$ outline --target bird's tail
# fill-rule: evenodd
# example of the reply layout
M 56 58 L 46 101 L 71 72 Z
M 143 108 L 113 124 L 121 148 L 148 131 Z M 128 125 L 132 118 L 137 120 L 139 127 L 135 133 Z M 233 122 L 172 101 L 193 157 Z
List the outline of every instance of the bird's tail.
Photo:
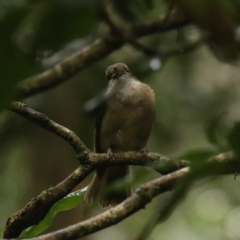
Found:
M 116 167 L 111 167 L 98 169 L 93 179 L 88 187 L 87 191 L 84 196 L 84 201 L 85 203 L 89 203 L 93 201 L 100 200 L 101 204 L 105 207 L 110 205 L 114 206 L 120 203 L 125 200 L 125 199 L 131 195 L 131 188 L 129 187 L 123 187 L 115 189 L 109 189 L 109 186 L 113 184 L 118 181 L 124 181 L 128 178 L 129 178 L 130 171 L 129 166 L 118 166 Z M 122 186 L 125 184 L 121 184 Z

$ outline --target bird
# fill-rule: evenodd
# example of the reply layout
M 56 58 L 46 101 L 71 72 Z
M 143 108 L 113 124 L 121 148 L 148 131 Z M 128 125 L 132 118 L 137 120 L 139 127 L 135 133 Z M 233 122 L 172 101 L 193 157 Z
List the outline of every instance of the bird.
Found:
M 103 114 L 97 119 L 95 127 L 95 153 L 108 153 L 108 156 L 113 157 L 114 153 L 133 151 L 143 151 L 149 137 L 156 117 L 155 104 L 155 96 L 153 91 L 147 84 L 143 83 L 131 74 L 128 66 L 123 63 L 115 63 L 107 68 L 106 75 L 108 82 L 107 88 L 105 92 L 106 100 L 106 108 Z M 112 184 L 120 180 L 126 180 L 129 176 L 131 167 L 127 166 L 122 166 L 100 167 L 96 169 L 96 172 L 84 196 L 84 203 L 90 203 L 99 199 L 103 207 L 110 206 L 114 206 L 120 203 L 130 196 L 132 191 L 130 187 L 120 190 L 104 191 Z

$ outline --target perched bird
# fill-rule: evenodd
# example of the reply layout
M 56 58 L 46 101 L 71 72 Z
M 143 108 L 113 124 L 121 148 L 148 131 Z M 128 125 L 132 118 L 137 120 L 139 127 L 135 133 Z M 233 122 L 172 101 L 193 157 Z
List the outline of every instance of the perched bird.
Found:
M 133 76 L 131 74 L 128 67 L 122 63 L 116 63 L 116 64 L 109 66 L 106 71 L 106 75 L 108 80 L 108 84 L 106 92 L 107 106 L 105 112 L 96 122 L 95 137 L 95 151 L 98 153 L 109 153 L 107 154 L 130 151 L 141 151 L 145 146 L 149 137 L 155 117 L 155 103 L 153 90 L 147 85 L 141 82 Z M 107 192 L 103 190 L 111 184 L 121 179 L 125 179 L 129 173 L 129 166 L 115 166 L 113 167 L 102 167 L 97 169 L 94 177 L 88 188 L 84 198 L 85 203 L 90 202 L 93 200 L 100 199 L 102 205 L 106 206 L 110 205 L 114 206 L 126 199 L 131 193 L 130 188 L 119 191 L 115 190 L 116 191 Z

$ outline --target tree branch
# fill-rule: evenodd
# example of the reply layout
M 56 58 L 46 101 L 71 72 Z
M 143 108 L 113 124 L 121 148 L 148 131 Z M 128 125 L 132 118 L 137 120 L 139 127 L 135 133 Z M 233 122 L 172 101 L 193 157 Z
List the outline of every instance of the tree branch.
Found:
M 102 39 L 97 41 L 91 45 L 80 51 L 68 57 L 56 64 L 53 68 L 34 76 L 20 82 L 16 89 L 16 99 L 25 98 L 41 92 L 57 85 L 65 81 L 78 72 L 101 59 L 123 46 L 123 42 L 117 38 L 113 36 L 107 36 Z M 190 22 L 187 18 L 180 13 L 175 11 L 176 12 L 172 12 L 167 22 L 165 20 L 165 16 L 160 17 L 156 20 L 148 22 L 142 22 L 135 24 L 126 31 L 132 32 L 134 36 L 141 37 L 155 33 L 164 32 L 177 28 L 184 26 Z
M 189 165 L 188 161 L 182 160 L 172 160 L 168 157 L 165 156 L 161 154 L 149 152 L 148 153 L 136 152 L 126 152 L 113 154 L 114 158 L 114 159 L 109 158 L 107 154 L 102 154 L 91 152 L 89 154 L 88 162 L 95 166 L 96 167 L 110 166 L 131 165 L 146 166 L 151 168 L 163 175 L 170 173 L 183 168 Z
M 5 238 L 11 238 L 18 237 L 21 232 L 28 227 L 36 224 L 43 219 L 46 214 L 55 203 L 65 196 L 94 170 L 98 167 L 103 166 L 130 165 L 137 165 L 148 166 L 153 168 L 160 173 L 165 174 L 187 166 L 187 161 L 171 161 L 169 158 L 159 154 L 153 153 L 130 152 L 114 154 L 114 159 L 109 159 L 107 154 L 98 154 L 90 151 L 77 136 L 77 135 L 68 129 L 54 122 L 45 115 L 30 108 L 25 104 L 18 102 L 13 102 L 10 107 L 11 110 L 20 115 L 40 126 L 48 130 L 62 138 L 72 146 L 78 156 L 77 156 L 82 165 L 78 168 L 68 177 L 63 181 L 54 187 L 53 187 L 42 192 L 38 197 L 31 199 L 23 209 L 14 214 L 8 219 L 5 230 L 4 235 Z
M 50 240 L 71 239 L 76 239 L 85 236 L 103 229 L 118 223 L 134 213 L 145 207 L 154 197 L 164 192 L 172 190 L 174 185 L 178 179 L 182 178 L 189 170 L 188 168 L 184 168 L 175 172 L 160 178 L 159 178 L 141 186 L 133 195 L 117 206 L 110 209 L 103 213 L 91 218 L 90 219 L 71 226 L 55 232 L 41 236 L 36 238 L 36 240 L 45 240 L 52 239 Z
M 18 237 L 21 232 L 28 227 L 36 224 L 44 218 L 47 213 L 55 203 L 65 196 L 94 170 L 98 167 L 102 166 L 125 165 L 143 165 L 152 167 L 157 171 L 163 174 L 174 171 L 187 165 L 187 161 L 171 161 L 169 158 L 159 154 L 154 153 L 128 152 L 124 153 L 114 154 L 114 160 L 108 158 L 107 154 L 99 154 L 91 152 L 81 141 L 77 136 L 77 135 L 68 129 L 54 122 L 45 115 L 30 108 L 25 104 L 18 102 L 12 102 L 10 109 L 13 111 L 47 130 L 48 130 L 62 138 L 71 145 L 78 155 L 78 158 L 82 164 L 68 177 L 63 181 L 54 187 L 53 187 L 42 192 L 38 197 L 31 199 L 23 209 L 17 212 L 10 217 L 7 222 L 4 234 L 4 238 L 13 238 Z
M 65 196 L 74 188 L 81 182 L 93 171 L 98 167 L 103 166 L 132 165 L 137 165 L 148 166 L 153 168 L 159 172 L 163 174 L 177 170 L 183 168 L 188 165 L 186 161 L 173 161 L 166 157 L 162 155 L 154 153 L 150 153 L 146 154 L 142 153 L 128 152 L 124 153 L 114 154 L 114 160 L 108 158 L 108 154 L 100 154 L 89 152 L 88 155 L 87 160 L 68 177 L 63 181 L 55 186 L 42 192 L 38 197 L 31 199 L 23 209 L 17 212 L 10 217 L 7 222 L 4 234 L 4 238 L 13 238 L 18 237 L 21 232 L 28 227 L 36 224 L 44 218 L 47 213 L 55 203 Z
M 190 171 L 179 183 L 175 189 L 175 191 L 169 195 L 167 199 L 166 199 L 159 205 L 158 210 L 154 212 L 153 216 L 147 221 L 145 226 L 141 230 L 138 237 L 135 239 L 140 240 L 146 240 L 157 225 L 160 224 L 168 219 L 177 206 L 186 196 L 193 184 L 196 180 L 204 177 L 212 175 L 221 174 L 233 173 L 235 168 L 237 172 L 240 167 L 240 163 L 234 155 L 232 151 L 227 153 L 220 154 L 211 158 L 206 162 L 201 162 L 201 164 L 194 164 Z
M 25 228 L 38 224 L 45 216 L 54 204 L 61 199 L 67 195 L 73 188 L 77 186 L 79 182 L 80 182 L 94 170 L 91 166 L 87 165 L 88 166 L 81 166 L 78 168 L 69 176 L 64 180 L 55 186 L 45 190 L 37 197 L 32 199 L 27 203 L 25 207 L 12 215 L 7 221 L 3 237 L 6 238 L 17 238 Z
M 110 209 L 105 212 L 98 215 L 87 220 L 73 225 L 55 232 L 38 237 L 33 239 L 38 240 L 54 240 L 67 239 L 67 240 L 80 238 L 116 224 L 143 208 L 156 196 L 167 191 L 171 191 L 175 186 L 178 181 L 189 173 L 190 169 L 188 167 L 181 169 L 167 175 L 154 180 L 147 183 L 138 188 L 134 194 L 117 206 Z M 207 171 L 200 176 L 205 177 L 210 175 L 234 173 L 240 169 L 239 160 L 234 157 L 232 153 L 228 153 L 224 154 L 221 154 L 211 159 L 206 165 Z
M 89 150 L 75 133 L 50 119 L 49 117 L 44 114 L 37 111 L 20 102 L 13 102 L 9 109 L 18 114 L 34 123 L 64 139 L 68 143 L 72 146 L 76 153 L 80 163 L 84 164 L 88 164 L 92 166 L 99 167 L 107 165 L 138 165 L 142 165 L 149 166 L 153 168 L 157 171 L 162 174 L 166 174 L 187 166 L 188 165 L 187 161 L 180 160 L 176 161 L 172 161 L 167 157 L 160 154 L 155 153 L 131 152 L 126 152 L 122 153 L 114 154 L 114 159 L 109 159 L 107 154 L 101 154 L 95 153 Z
M 114 37 L 119 39 L 120 40 L 124 43 L 128 43 L 137 49 L 141 51 L 148 56 L 160 56 L 160 52 L 156 49 L 153 49 L 146 46 L 142 44 L 138 41 L 136 40 L 136 36 L 132 34 L 132 32 L 126 29 L 124 29 L 116 24 L 111 17 L 112 13 L 111 15 L 104 6 L 103 6 L 99 8 L 99 16 L 107 23 L 110 28 L 111 32 L 114 36 Z
M 5 238 L 11 238 L 18 237 L 21 232 L 26 228 L 36 224 L 43 219 L 46 214 L 55 203 L 65 196 L 82 181 L 93 171 L 97 168 L 102 166 L 137 165 L 148 166 L 165 175 L 141 186 L 133 195 L 117 206 L 95 217 L 58 231 L 35 238 L 40 240 L 45 239 L 74 239 L 85 236 L 115 224 L 123 220 L 134 213 L 143 208 L 156 196 L 167 191 L 171 191 L 175 186 L 176 183 L 190 172 L 187 161 L 173 161 L 162 155 L 153 153 L 130 152 L 114 154 L 114 160 L 108 158 L 107 154 L 98 154 L 89 150 L 75 133 L 53 121 L 45 115 L 34 110 L 19 102 L 13 102 L 10 107 L 12 111 L 20 115 L 57 135 L 62 138 L 72 146 L 81 164 L 71 175 L 54 187 L 48 189 L 41 193 L 38 197 L 34 198 L 21 210 L 8 219 L 4 235 Z M 138 23 L 127 29 L 122 29 L 127 33 L 132 33 L 132 35 L 121 35 L 122 39 L 118 39 L 117 36 L 108 36 L 98 41 L 79 52 L 74 54 L 55 65 L 54 67 L 40 74 L 27 79 L 21 82 L 16 89 L 16 97 L 21 98 L 28 97 L 57 85 L 63 82 L 81 70 L 101 59 L 122 46 L 127 41 L 144 52 L 152 55 L 152 50 L 140 44 L 135 38 L 139 38 L 143 36 L 159 32 L 163 32 L 186 25 L 190 22 L 182 15 L 178 12 L 171 12 L 167 22 L 165 16 L 157 20 L 147 23 Z M 240 169 L 238 160 L 234 158 L 233 154 L 228 153 L 211 159 L 206 165 L 210 169 L 200 177 L 224 173 L 234 173 Z M 200 40 L 187 45 L 183 50 L 190 51 L 205 40 Z M 166 52 L 165 58 L 182 50 L 176 49 L 176 51 Z M 119 29 L 115 28 L 116 32 L 119 33 Z M 112 24 L 112 28 L 117 27 Z
M 37 197 L 32 199 L 24 208 L 16 213 L 8 219 L 4 235 L 5 238 L 11 238 L 18 237 L 21 232 L 28 227 L 36 224 L 43 219 L 46 214 L 56 202 L 65 196 L 87 176 L 98 167 L 106 166 L 129 165 L 136 165 L 149 166 L 162 174 L 173 173 L 152 181 L 146 184 L 138 190 L 134 195 L 118 206 L 101 215 L 79 224 L 74 229 L 87 229 L 85 233 L 81 230 L 81 234 L 77 231 L 72 233 L 78 236 L 84 236 L 98 230 L 114 224 L 118 222 L 137 211 L 147 204 L 154 197 L 162 192 L 171 190 L 174 182 L 190 170 L 184 167 L 188 165 L 187 161 L 173 161 L 163 155 L 154 153 L 133 152 L 129 152 L 114 154 L 114 159 L 109 159 L 107 154 L 98 154 L 90 151 L 73 132 L 62 126 L 54 122 L 45 115 L 34 110 L 19 102 L 13 102 L 10 109 L 31 121 L 61 137 L 70 144 L 78 155 L 81 165 L 68 177 L 56 186 L 46 190 Z M 231 152 L 211 158 L 208 164 L 219 164 L 216 166 L 222 166 L 221 171 L 214 165 L 213 169 L 207 166 L 206 174 L 227 173 L 234 173 L 240 168 L 239 163 Z M 56 235 L 64 236 L 70 229 L 65 229 Z M 96 222 L 89 228 L 94 221 Z M 183 170 L 177 170 L 185 168 Z
M 68 129 L 55 122 L 50 119 L 45 115 L 42 113 L 38 112 L 33 109 L 28 107 L 27 105 L 20 102 L 13 102 L 10 107 L 10 110 L 20 115 L 34 123 L 64 139 L 65 141 L 71 145 L 77 154 L 82 156 L 87 155 L 90 150 L 87 148 L 77 135 Z

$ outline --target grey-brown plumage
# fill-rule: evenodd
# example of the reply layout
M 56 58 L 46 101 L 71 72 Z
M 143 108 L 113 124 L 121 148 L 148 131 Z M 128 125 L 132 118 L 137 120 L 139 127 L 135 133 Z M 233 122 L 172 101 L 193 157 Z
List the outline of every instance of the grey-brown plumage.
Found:
M 117 63 L 107 68 L 106 74 L 109 81 L 107 89 L 105 94 L 110 97 L 107 103 L 107 109 L 100 119 L 97 120 L 95 134 L 95 151 L 98 153 L 106 153 L 110 151 L 114 153 L 128 151 L 141 151 L 145 146 L 149 137 L 155 117 L 155 107 L 154 94 L 151 88 L 147 85 L 141 82 L 131 75 L 127 66 L 122 63 Z M 116 166 L 118 167 L 99 168 L 89 186 L 84 198 L 84 202 L 90 202 L 95 199 L 99 198 L 103 206 L 113 205 L 113 206 L 125 200 L 131 193 L 130 189 L 126 189 L 121 191 L 116 191 L 108 192 L 104 191 L 105 187 L 120 179 L 124 179 L 128 176 L 129 170 L 129 166 Z

